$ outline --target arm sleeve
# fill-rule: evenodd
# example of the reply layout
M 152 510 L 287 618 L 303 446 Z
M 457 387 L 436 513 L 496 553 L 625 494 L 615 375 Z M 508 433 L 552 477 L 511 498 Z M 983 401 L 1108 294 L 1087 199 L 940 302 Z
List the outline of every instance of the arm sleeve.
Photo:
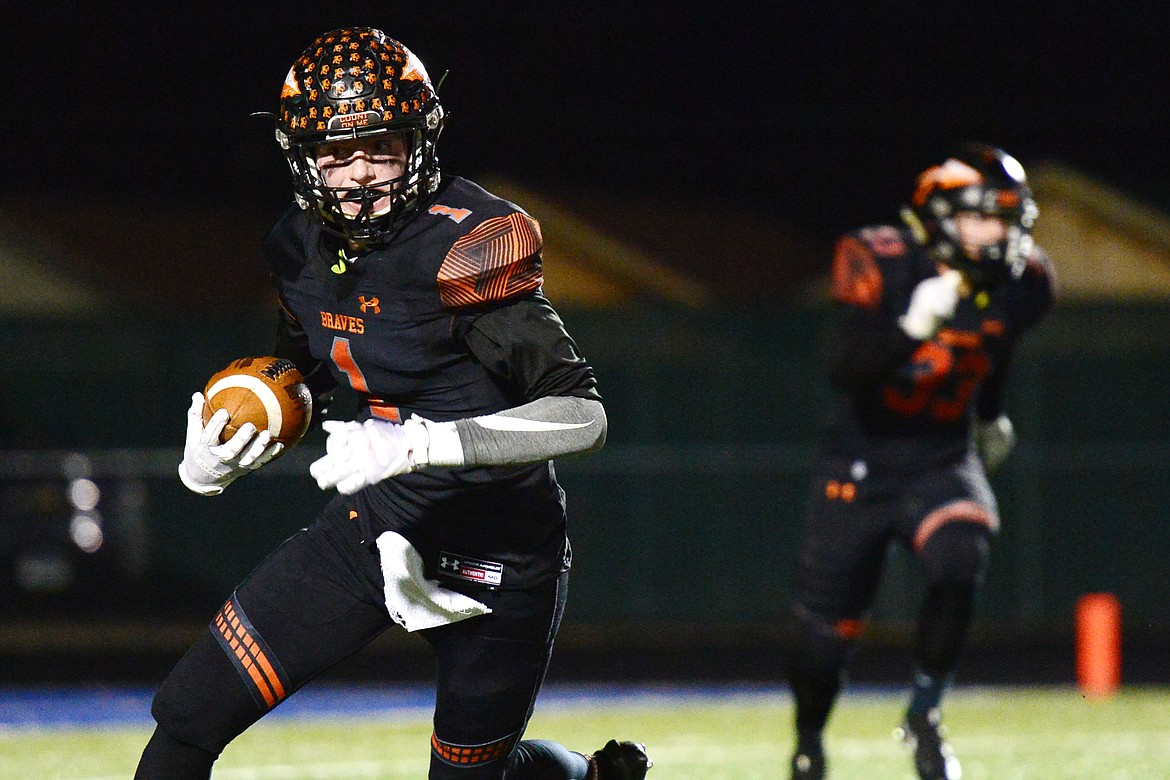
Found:
M 464 452 L 464 463 L 468 465 L 503 465 L 529 463 L 559 457 L 592 453 L 600 449 L 605 441 L 607 421 L 601 400 L 571 396 L 550 396 L 491 415 L 456 421 L 455 426 Z
M 1056 276 L 1051 260 L 1045 251 L 1036 246 L 1028 260 L 1021 278 L 1013 283 L 1014 314 L 1020 331 L 1034 327 L 1051 311 L 1056 295 Z M 976 408 L 977 418 L 983 421 L 992 421 L 1003 413 L 1006 380 L 1015 351 L 1014 342 L 996 368 L 981 385 Z
M 274 356 L 291 360 L 301 372 L 312 394 L 314 406 L 313 425 L 319 421 L 337 385 L 326 364 L 312 356 L 307 335 L 288 303 L 283 292 L 283 280 L 295 278 L 305 262 L 303 225 L 304 221 L 302 210 L 294 204 L 290 205 L 264 238 L 260 247 L 277 295 L 279 310 L 275 337 Z
M 979 394 L 976 404 L 976 414 L 978 419 L 985 422 L 995 420 L 1003 411 L 1003 405 L 1005 382 L 1012 353 L 1008 353 L 995 370 L 985 378 L 979 389 Z
M 832 270 L 832 295 L 835 307 L 829 335 L 828 362 L 831 380 L 838 387 L 848 390 L 860 389 L 878 383 L 887 371 L 910 356 L 920 343 L 906 334 L 887 310 L 889 306 L 887 284 L 882 267 L 877 258 L 878 248 L 886 255 L 903 255 L 906 247 L 897 232 L 891 229 L 865 231 L 867 239 L 858 234 L 849 234 L 836 241 Z
M 575 396 L 600 400 L 593 369 L 581 355 L 576 344 L 568 334 L 561 319 L 542 295 L 532 295 L 463 319 L 456 327 L 468 348 L 478 361 L 516 391 L 517 396 L 525 402 L 548 396 Z
M 501 465 L 534 462 L 561 456 L 594 452 L 603 446 L 608 425 L 592 367 L 584 359 L 558 316 L 544 296 L 535 294 L 472 316 L 463 316 L 456 325 L 470 351 L 486 368 L 515 390 L 520 404 L 497 413 L 455 422 L 466 465 Z
M 1032 254 L 1028 259 L 1021 277 L 1015 284 L 1017 293 L 1020 325 L 1021 329 L 1029 329 L 1037 325 L 1051 310 L 1056 299 L 1057 287 L 1055 271 L 1051 260 L 1045 251 L 1039 247 L 1035 247 Z
M 308 338 L 299 322 L 281 300 L 276 335 L 274 356 L 292 360 L 303 375 L 313 397 L 314 421 L 320 420 L 325 409 L 328 405 L 337 386 L 336 381 L 325 363 L 313 357 L 309 348 Z

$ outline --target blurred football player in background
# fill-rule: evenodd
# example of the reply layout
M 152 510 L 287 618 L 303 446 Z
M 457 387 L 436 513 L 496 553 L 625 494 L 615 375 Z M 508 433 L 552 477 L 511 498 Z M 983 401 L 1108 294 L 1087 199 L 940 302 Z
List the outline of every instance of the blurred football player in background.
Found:
M 874 226 L 842 237 L 837 243 L 833 267 L 834 327 L 829 370 L 839 397 L 823 445 L 806 520 L 794 587 L 794 637 L 789 672 L 796 703 L 797 742 L 791 765 L 792 778 L 822 778 L 827 770 L 821 736 L 877 590 L 889 544 L 898 542 L 912 553 L 924 574 L 926 587 L 913 648 L 915 675 L 901 733 L 922 779 L 951 780 L 960 776 L 959 764 L 940 732 L 940 701 L 953 676 L 999 519 L 987 476 L 1011 451 L 1016 437 L 1002 406 L 1005 377 L 1016 340 L 1046 314 L 1053 301 L 1053 269 L 1030 235 L 1037 210 L 1020 163 L 1000 149 L 971 144 L 920 175 L 902 226 Z
M 593 373 L 542 292 L 541 229 L 527 213 L 462 178 L 441 176 L 435 151 L 445 113 L 422 63 L 407 48 L 374 29 L 353 27 L 324 34 L 295 62 L 284 82 L 275 132 L 292 171 L 296 201 L 272 229 L 263 247 L 282 304 L 275 354 L 298 364 L 319 406 L 338 385 L 356 390 L 361 405 L 358 422 L 326 421 L 326 454 L 309 468 L 320 487 L 339 491 L 311 526 L 292 536 L 237 587 L 205 632 L 165 680 L 152 703 L 157 727 L 141 758 L 136 777 L 166 780 L 206 779 L 226 744 L 313 677 L 355 652 L 396 622 L 424 637 L 436 652 L 437 688 L 428 777 L 449 779 L 642 780 L 651 764 L 641 744 L 611 741 L 592 755 L 574 753 L 554 742 L 521 740 L 541 687 L 563 610 L 570 562 L 564 499 L 550 459 L 599 449 L 605 440 L 606 419 Z M 226 412 L 201 422 L 202 394 L 193 397 L 180 478 L 195 493 L 215 494 L 277 454 L 281 447 L 248 423 L 227 443 L 218 443 Z

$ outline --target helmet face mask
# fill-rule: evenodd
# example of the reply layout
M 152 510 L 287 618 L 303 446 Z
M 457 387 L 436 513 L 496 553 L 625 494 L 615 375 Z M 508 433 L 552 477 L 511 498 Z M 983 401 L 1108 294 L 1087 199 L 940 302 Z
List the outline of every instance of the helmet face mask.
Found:
M 275 134 L 291 169 L 297 202 L 321 224 L 323 229 L 351 243 L 362 245 L 384 243 L 392 239 L 438 188 L 440 177 L 436 147 L 444 122 L 444 110 L 420 60 L 403 45 L 372 28 L 348 28 L 327 33 L 316 40 L 291 67 L 282 92 Z M 399 135 L 406 140 L 405 171 L 395 178 L 346 186 L 329 186 L 318 162 L 319 152 L 339 143 L 354 141 L 371 146 L 392 135 Z
M 402 137 L 406 143 L 405 168 L 401 175 L 348 186 L 329 185 L 325 168 L 321 163 L 322 151 L 335 146 L 338 138 L 316 145 L 300 145 L 291 154 L 290 165 L 299 181 L 296 187 L 298 199 L 303 208 L 312 208 L 321 218 L 325 229 L 341 237 L 361 242 L 376 241 L 383 220 L 413 213 L 411 209 L 421 196 L 424 182 L 421 173 L 425 163 L 422 150 L 423 143 L 418 132 L 409 131 L 404 133 L 387 133 L 359 135 L 354 138 L 368 148 L 390 135 Z
M 903 209 L 903 217 L 920 241 L 937 261 L 960 270 L 975 282 L 989 284 L 1008 278 L 1020 278 L 1032 248 L 1031 232 L 1038 212 L 1022 167 L 1015 159 L 1001 150 L 986 145 L 970 145 L 940 165 L 926 170 L 919 176 L 910 207 Z M 955 215 L 970 212 L 1000 219 L 1005 227 L 1002 239 L 983 245 L 973 257 L 964 248 L 964 240 Z

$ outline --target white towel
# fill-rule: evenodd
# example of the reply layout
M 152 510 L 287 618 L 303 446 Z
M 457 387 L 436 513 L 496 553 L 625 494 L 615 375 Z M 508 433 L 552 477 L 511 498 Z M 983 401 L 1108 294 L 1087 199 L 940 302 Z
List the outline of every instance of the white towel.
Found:
M 409 632 L 436 627 L 491 612 L 487 606 L 465 595 L 440 587 L 436 581 L 425 579 L 423 561 L 417 550 L 400 534 L 387 531 L 378 536 L 377 541 L 385 584 L 384 593 L 386 606 L 391 617 Z

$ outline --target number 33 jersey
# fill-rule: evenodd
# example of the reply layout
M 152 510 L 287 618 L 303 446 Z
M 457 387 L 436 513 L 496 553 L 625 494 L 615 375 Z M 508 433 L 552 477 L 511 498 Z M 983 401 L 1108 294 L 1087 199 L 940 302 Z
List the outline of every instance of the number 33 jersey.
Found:
M 833 296 L 836 308 L 829 360 L 832 379 L 839 392 L 827 444 L 831 455 L 865 460 L 871 465 L 913 469 L 956 460 L 966 454 L 972 416 L 989 421 L 1001 413 L 1003 382 L 1018 337 L 1042 319 L 1052 306 L 1054 286 L 1053 268 L 1044 252 L 1035 247 L 1021 276 L 984 287 L 965 286 L 954 314 L 930 339 L 921 342 L 905 334 L 897 324 L 917 284 L 941 270 L 905 229 L 878 225 L 844 236 L 837 242 L 833 267 Z
M 390 243 L 357 258 L 344 258 L 339 243 L 298 208 L 290 208 L 268 235 L 263 245 L 282 308 L 276 352 L 297 362 L 317 398 L 337 387 L 350 388 L 359 396 L 359 419 L 378 418 L 397 423 L 415 414 L 438 422 L 489 414 L 548 396 L 575 396 L 599 399 L 594 374 L 542 292 L 541 237 L 538 223 L 516 206 L 463 179 L 452 176 Z M 550 462 L 523 465 L 425 470 L 382 481 L 350 497 L 337 497 L 371 544 L 383 530 L 400 532 L 419 550 L 430 575 L 460 576 L 464 569 L 441 569 L 445 561 L 476 561 L 479 567 L 465 578 L 504 588 L 526 587 L 557 576 L 568 564 L 564 501 Z

